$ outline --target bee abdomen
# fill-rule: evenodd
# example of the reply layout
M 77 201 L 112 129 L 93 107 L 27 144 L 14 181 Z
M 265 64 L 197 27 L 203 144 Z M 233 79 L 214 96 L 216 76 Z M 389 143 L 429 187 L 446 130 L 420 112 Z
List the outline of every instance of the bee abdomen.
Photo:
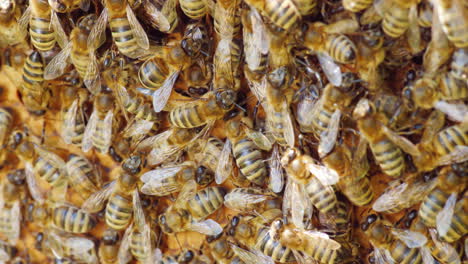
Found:
M 181 8 L 185 14 L 186 15 L 190 18 L 195 19 L 199 19 L 203 17 L 206 13 L 206 9 L 207 9 L 206 3 L 202 0 L 183 0 L 179 2 Z
M 267 228 L 261 228 L 258 232 L 256 245 L 260 245 L 258 249 L 265 255 L 271 257 L 275 261 L 282 263 L 292 262 L 296 260 L 290 248 L 285 247 L 281 245 L 279 241 L 272 239 Z
M 442 75 L 440 81 L 440 87 L 442 95 L 442 99 L 447 100 L 454 100 L 463 99 L 468 97 L 468 87 L 466 83 L 462 80 L 456 78 L 452 73 L 453 72 L 447 72 L 443 74 Z
M 326 213 L 336 208 L 337 203 L 337 199 L 332 189 L 325 186 L 317 179 L 313 176 L 306 186 L 306 191 L 313 205 L 322 213 Z
M 318 243 L 314 243 L 309 246 L 308 249 L 309 250 L 308 255 L 312 256 L 315 260 L 317 260 L 321 263 L 331 264 L 335 263 L 335 259 L 337 258 L 337 251 L 332 249 L 328 248 L 326 242 L 323 240 L 318 240 Z
M 133 212 L 131 196 L 129 199 L 118 194 L 114 194 L 109 200 L 106 207 L 105 217 L 107 225 L 111 228 L 116 230 L 120 230 L 125 228 L 129 222 Z
M 53 186 L 56 186 L 60 184 L 62 176 L 59 169 L 54 167 L 49 163 L 40 157 L 36 160 L 34 167 L 34 170 L 39 176 L 45 180 L 50 184 Z
M 452 152 L 457 146 L 461 146 L 468 145 L 468 136 L 466 132 L 461 127 L 457 126 L 452 126 L 445 129 L 438 133 L 436 143 L 435 141 L 435 146 L 439 153 L 443 155 L 446 155 Z
M 158 62 L 154 60 L 148 60 L 142 64 L 139 70 L 138 75 L 142 85 L 149 89 L 157 90 L 163 83 L 169 73 L 167 68 L 163 64 Z
M 23 88 L 28 90 L 30 92 L 37 93 L 38 91 L 34 89 L 33 85 L 37 84 L 41 85 L 44 79 L 43 78 L 44 70 L 44 66 L 41 54 L 37 51 L 33 51 L 27 58 L 23 68 L 23 79 L 24 83 Z
M 468 200 L 466 200 L 466 195 L 460 200 L 459 200 L 455 206 L 454 213 L 450 223 L 449 229 L 445 235 L 441 235 L 441 239 L 449 243 L 455 242 L 468 233 L 468 216 L 465 210 L 467 206 Z
M 391 8 L 390 8 L 385 12 L 382 24 L 383 29 L 384 33 L 391 37 L 396 38 L 400 36 L 408 29 L 409 25 L 409 9 L 395 5 Z
M 237 165 L 244 176 L 252 182 L 259 185 L 262 185 L 266 177 L 267 173 L 265 165 L 261 152 L 257 148 L 255 144 L 249 139 L 245 138 L 233 144 L 233 150 Z
M 201 126 L 206 123 L 206 117 L 202 116 L 199 112 L 200 112 L 200 106 L 196 104 L 193 105 L 181 106 L 174 109 L 170 112 L 169 120 L 171 124 L 177 127 L 182 128 L 192 128 Z
M 188 208 L 194 218 L 199 219 L 203 219 L 214 212 L 222 206 L 224 201 L 224 197 L 226 192 L 223 188 L 219 187 L 209 187 L 202 190 L 198 191 L 196 195 L 188 203 Z
M 327 40 L 326 45 L 326 49 L 332 58 L 336 61 L 340 63 L 348 64 L 353 62 L 356 58 L 357 53 L 357 49 L 355 45 L 349 38 L 344 35 L 334 35 L 329 39 Z
M 312 119 L 312 123 L 315 131 L 314 130 L 315 134 L 320 135 L 322 131 L 326 130 L 328 128 L 332 113 L 331 113 L 325 109 L 322 109 L 316 117 Z
M 413 264 L 422 264 L 422 257 L 420 253 L 419 248 L 410 248 L 406 246 L 406 244 L 398 240 L 396 240 L 396 241 L 392 243 L 390 251 L 392 256 L 396 263 Z
M 95 185 L 91 180 L 95 178 L 94 169 L 91 165 L 85 158 L 78 156 L 74 156 L 69 160 L 67 165 L 74 169 L 72 174 L 68 175 L 70 180 L 71 185 L 77 187 L 78 191 L 83 197 L 87 197 L 91 194 L 98 191 L 97 187 Z
M 265 10 L 267 15 L 274 24 L 279 27 L 285 30 L 288 30 L 298 24 L 298 23 L 301 18 L 300 14 L 293 2 L 290 0 L 283 0 L 285 1 L 277 0 L 270 0 L 265 2 Z
M 95 220 L 92 216 L 85 212 L 73 207 L 61 206 L 54 208 L 53 214 L 53 221 L 54 225 L 68 232 L 75 233 L 85 233 L 90 231 L 96 224 Z
M 359 12 L 369 7 L 373 2 L 372 0 L 344 0 L 343 3 L 343 7 L 347 10 L 351 11 L 352 12 Z
M 389 140 L 385 139 L 377 143 L 370 145 L 372 151 L 375 157 L 383 172 L 392 177 L 399 177 L 404 168 L 404 161 L 403 154 L 399 148 L 395 144 Z
M 93 145 L 98 151 L 102 153 L 106 153 L 108 150 L 109 143 L 111 139 L 106 136 L 102 131 L 106 129 L 105 126 L 104 121 L 100 119 L 101 120 L 98 120 L 96 125 L 96 129 L 92 136 L 91 136 L 93 141 Z
M 364 206 L 368 204 L 373 200 L 374 194 L 373 190 L 370 184 L 370 182 L 368 178 L 365 177 L 358 180 L 350 182 L 349 184 L 345 184 L 343 190 L 343 192 L 350 201 L 354 204 L 358 206 Z
M 425 197 L 420 206 L 419 212 L 419 216 L 425 225 L 429 227 L 436 227 L 436 217 L 438 213 L 442 210 L 449 196 L 448 194 L 444 192 L 439 189 L 435 189 Z
M 110 25 L 112 36 L 119 51 L 128 56 L 132 54 L 140 48 L 137 43 L 131 27 L 127 18 L 123 17 L 121 18 L 114 18 L 110 20 Z
M 467 23 L 459 21 L 466 21 L 466 19 L 463 12 L 457 12 L 454 10 L 447 10 L 444 12 L 439 12 L 439 17 L 441 25 L 446 33 L 447 37 L 456 47 L 460 48 L 464 48 L 468 47 L 468 32 L 466 29 Z
M 138 231 L 134 230 L 131 236 L 130 245 L 130 250 L 132 254 L 138 261 L 143 262 L 150 256 L 150 252 L 147 249 L 146 245 L 144 245 L 144 243 L 143 234 Z
M 42 51 L 47 51 L 51 50 L 54 46 L 56 41 L 54 32 L 50 26 L 50 20 L 38 17 L 31 17 L 30 24 L 30 28 L 29 32 L 31 36 L 31 41 L 33 45 L 37 50 Z

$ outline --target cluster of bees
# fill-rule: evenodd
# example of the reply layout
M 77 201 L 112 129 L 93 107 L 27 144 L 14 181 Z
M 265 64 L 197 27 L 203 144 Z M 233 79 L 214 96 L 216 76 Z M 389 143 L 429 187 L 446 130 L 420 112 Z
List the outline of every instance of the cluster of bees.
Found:
M 463 0 L 153 0 L 0 0 L 0 21 L 1 75 L 13 85 L 0 91 L 0 263 L 33 263 L 43 261 L 58 263 L 246 263 L 466 263 L 468 244 L 468 173 L 468 3 Z M 180 234 L 199 238 L 195 244 L 179 239 Z M 175 238 L 179 248 L 170 248 Z

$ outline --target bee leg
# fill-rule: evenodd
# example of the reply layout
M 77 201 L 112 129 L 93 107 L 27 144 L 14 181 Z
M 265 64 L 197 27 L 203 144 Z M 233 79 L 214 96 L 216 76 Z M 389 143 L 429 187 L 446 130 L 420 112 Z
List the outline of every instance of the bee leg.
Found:
M 258 100 L 253 110 L 253 127 L 256 127 L 257 120 L 258 110 L 260 104 L 260 100 L 259 102 Z

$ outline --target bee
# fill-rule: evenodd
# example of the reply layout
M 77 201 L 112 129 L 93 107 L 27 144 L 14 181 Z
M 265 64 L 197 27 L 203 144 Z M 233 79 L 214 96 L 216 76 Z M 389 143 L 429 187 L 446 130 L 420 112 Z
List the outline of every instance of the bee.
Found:
M 374 257 L 378 259 L 377 263 L 387 263 L 390 261 L 398 263 L 423 263 L 421 251 L 420 247 L 427 241 L 426 237 L 416 232 L 412 232 L 407 230 L 403 230 L 392 227 L 390 223 L 374 213 L 365 218 L 364 222 L 361 224 L 361 228 L 368 237 L 374 249 Z
M 201 185 L 205 185 L 214 180 L 214 175 L 216 171 L 218 165 L 218 161 L 223 149 L 223 142 L 219 139 L 215 137 L 210 137 L 205 140 L 199 140 L 190 145 L 188 151 L 189 157 L 199 165 L 195 175 L 197 183 Z
M 96 212 L 101 210 L 106 200 L 108 201 L 105 207 L 105 218 L 107 226 L 115 230 L 121 230 L 126 228 L 131 221 L 133 213 L 140 214 L 141 212 L 137 212 L 140 202 L 137 189 L 138 175 L 141 169 L 142 161 L 139 156 L 131 156 L 124 161 L 121 166 L 121 173 L 117 179 L 89 197 L 82 206 L 85 211 L 92 212 Z
M 149 41 L 146 33 L 136 17 L 131 7 L 126 0 L 116 1 L 108 0 L 104 2 L 104 8 L 89 35 L 87 41 L 88 47 L 99 47 L 101 43 L 105 40 L 105 30 L 108 21 L 111 29 L 112 37 L 120 53 L 131 58 L 137 58 L 145 55 L 149 47 Z
M 293 1 L 302 17 L 317 13 L 317 8 L 318 2 L 315 0 L 293 0 Z
M 233 109 L 237 97 L 235 91 L 228 89 L 221 89 L 219 90 L 215 90 L 208 93 L 203 96 L 198 100 L 178 106 L 172 109 L 169 114 L 169 121 L 173 126 L 181 128 L 193 128 L 205 125 L 221 118 L 228 112 Z
M 220 187 L 209 187 L 197 192 L 196 189 L 196 184 L 194 180 L 189 180 L 183 187 L 174 204 L 167 208 L 165 212 L 158 217 L 158 223 L 164 233 L 171 234 L 176 232 L 189 231 L 193 231 L 208 235 L 217 235 L 222 232 L 222 228 L 218 223 L 211 219 L 203 220 L 222 206 L 224 201 L 225 190 Z
M 232 170 L 224 169 L 230 167 L 225 163 L 230 163 L 231 149 L 241 173 L 250 181 L 258 185 L 262 185 L 265 181 L 268 173 L 265 163 L 263 163 L 263 158 L 261 150 L 267 150 L 271 149 L 272 145 L 268 138 L 261 133 L 252 129 L 251 127 L 252 123 L 250 119 L 243 117 L 242 120 L 231 119 L 227 124 L 226 130 L 227 138 L 219 159 L 215 177 L 218 184 L 224 182 L 225 179 L 230 176 Z
M 74 144 L 80 146 L 82 142 L 83 136 L 85 129 L 85 119 L 83 110 L 83 106 L 86 101 L 88 95 L 85 89 L 78 88 L 77 84 L 76 79 L 71 81 L 70 85 L 66 85 L 63 89 L 62 97 L 61 125 L 61 134 L 63 139 L 65 143 L 70 144 Z
M 417 148 L 407 139 L 398 135 L 387 127 L 380 121 L 383 118 L 376 112 L 375 105 L 366 99 L 361 99 L 354 110 L 353 116 L 357 121 L 359 130 L 363 136 L 363 139 L 367 140 L 377 162 L 380 166 L 383 172 L 392 177 L 399 177 L 401 174 L 405 166 L 403 154 L 402 150 L 408 153 L 413 154 L 417 153 Z
M 20 90 L 23 96 L 23 100 L 26 107 L 29 112 L 38 115 L 43 115 L 47 108 L 49 100 L 51 96 L 50 91 L 43 86 L 44 78 L 44 63 L 43 59 L 41 55 L 38 51 L 33 51 L 26 59 L 25 64 L 24 62 L 21 90 Z
M 289 179 L 295 181 L 301 185 L 301 192 L 305 192 L 310 201 L 320 212 L 325 213 L 333 211 L 336 209 L 337 199 L 334 191 L 331 185 L 336 184 L 339 179 L 337 172 L 324 166 L 317 165 L 310 156 L 301 153 L 296 149 L 288 149 L 281 159 L 281 164 L 285 169 Z
M 168 33 L 172 33 L 179 24 L 179 19 L 176 10 L 177 0 L 167 0 L 163 1 L 155 0 L 153 1 L 143 1 L 143 14 L 146 19 L 153 27 L 158 29 L 163 32 Z
M 343 2 L 343 7 L 347 10 L 356 13 L 366 9 L 372 5 L 374 1 L 370 0 L 346 0 L 344 1 Z
M 44 243 L 43 247 L 51 250 L 55 258 L 59 260 L 58 264 L 63 262 L 60 261 L 65 261 L 64 263 L 98 263 L 98 258 L 96 254 L 95 247 L 93 240 L 83 237 L 73 236 L 59 232 L 55 230 L 47 230 L 43 243 Z
M 4 146 L 7 144 L 9 135 L 11 131 L 13 124 L 13 117 L 9 110 L 6 108 L 0 108 L 0 145 Z M 7 154 L 6 150 L 2 150 L 1 152 L 0 150 L 0 165 L 4 163 Z
M 468 206 L 467 200 L 468 196 L 468 192 L 465 191 L 463 195 L 460 200 L 456 201 L 456 194 L 452 193 L 448 199 L 441 212 L 438 213 L 436 225 L 438 234 L 441 239 L 442 240 L 449 243 L 452 243 L 457 241 L 468 233 L 468 220 L 465 213 Z
M 2 202 L 0 205 L 0 232 L 7 240 L 11 245 L 15 245 L 20 235 L 21 227 L 20 223 L 21 221 L 21 197 L 24 196 L 25 175 L 25 171 L 18 169 L 7 174 L 6 178 L 4 178 L 0 185 L 1 189 L 0 196 Z
M 102 92 L 95 97 L 93 111 L 87 124 L 84 133 L 82 143 L 82 148 L 83 152 L 87 152 L 93 147 L 102 153 L 107 153 L 110 145 L 112 141 L 112 136 L 114 108 L 114 99 L 112 95 L 108 93 Z
M 468 20 L 465 15 L 466 13 L 466 6 L 467 5 L 463 6 L 463 1 L 453 1 L 439 0 L 434 2 L 434 8 L 436 15 L 440 20 L 442 28 L 446 35 L 449 40 L 458 48 L 464 48 L 468 47 L 468 36 L 466 30 L 468 27 Z M 454 12 L 454 10 L 462 10 L 459 12 Z
M 27 32 L 27 28 L 29 24 L 29 33 L 33 47 L 41 52 L 46 52 L 52 50 L 57 42 L 61 48 L 65 47 L 68 38 L 67 37 L 63 29 L 56 13 L 51 8 L 47 1 L 43 0 L 34 0 L 29 3 L 28 7 L 24 12 L 18 22 L 19 25 L 22 32 Z
M 386 55 L 386 51 L 383 47 L 384 41 L 384 34 L 378 27 L 374 27 L 364 31 L 357 46 L 358 50 L 358 55 L 356 61 L 358 68 L 359 77 L 368 84 L 368 89 L 373 90 L 377 90 L 382 85 L 383 81 L 379 71 L 379 65 L 385 61 Z
M 207 1 L 203 0 L 179 0 L 180 7 L 186 16 L 192 19 L 193 19 L 197 20 L 202 18 L 208 13 L 209 9 L 208 4 L 207 6 Z
M 213 14 L 214 26 L 215 31 L 221 39 L 232 39 L 240 34 L 241 30 L 240 11 L 241 13 L 241 1 L 236 0 L 234 1 L 221 0 L 216 2 L 214 6 Z
M 278 201 L 275 197 L 271 192 L 256 188 L 249 187 L 251 188 L 236 188 L 231 190 L 224 198 L 225 199 L 224 204 L 227 208 L 238 211 L 245 212 L 260 211 L 260 212 L 279 207 L 278 205 Z
M 226 264 L 230 263 L 235 264 L 243 264 L 244 262 L 240 260 L 238 256 L 236 256 L 230 245 L 230 244 L 225 234 L 221 233 L 215 236 L 207 236 L 206 241 L 210 250 L 211 255 L 218 263 L 222 264 Z
M 66 169 L 69 183 L 75 190 L 83 199 L 87 199 L 90 195 L 98 191 L 100 186 L 101 181 L 100 176 L 97 172 L 95 167 L 83 156 L 76 155 L 74 154 L 70 154 L 69 159 L 66 164 Z
M 100 262 L 107 264 L 115 263 L 118 259 L 118 254 L 120 243 L 120 237 L 119 233 L 115 230 L 109 228 L 104 231 L 104 232 L 101 239 L 101 244 L 100 242 L 98 253 Z
M 81 17 L 77 25 L 72 31 L 70 35 L 70 41 L 66 43 L 66 46 L 49 62 L 44 71 L 44 78 L 47 80 L 52 80 L 64 74 L 69 63 L 73 64 L 80 77 L 82 78 L 85 85 L 90 91 L 91 93 L 96 94 L 100 88 L 100 78 L 98 70 L 98 65 L 95 53 L 96 49 L 100 47 L 103 41 L 97 40 L 91 44 L 88 40 L 88 38 L 93 27 L 97 22 L 97 17 L 93 14 Z
M 301 20 L 301 15 L 300 11 L 298 7 L 300 5 L 303 12 L 308 6 L 293 0 L 282 1 L 276 0 L 271 1 L 261 0 L 249 0 L 245 2 L 253 8 L 258 10 L 266 17 L 276 26 L 286 31 L 290 31 L 298 26 Z
M 244 9 L 242 15 L 243 34 L 245 59 L 247 67 L 244 66 L 244 71 L 247 79 L 251 82 L 256 81 L 263 74 L 267 71 L 269 48 L 269 39 L 266 26 L 265 26 L 259 13 L 254 9 L 248 10 Z

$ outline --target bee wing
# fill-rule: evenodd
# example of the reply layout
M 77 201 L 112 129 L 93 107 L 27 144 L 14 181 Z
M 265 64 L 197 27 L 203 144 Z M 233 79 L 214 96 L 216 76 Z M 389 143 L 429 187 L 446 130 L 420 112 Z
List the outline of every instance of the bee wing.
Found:
M 223 232 L 223 228 L 215 221 L 211 219 L 209 219 L 199 222 L 192 222 L 189 227 L 189 230 L 193 231 L 210 236 L 216 236 Z
M 134 221 L 135 226 L 140 230 L 143 230 L 146 223 L 145 215 L 142 207 L 140 197 L 137 189 L 136 188 L 133 192 L 132 198 Z
M 149 171 L 142 175 L 141 180 L 145 183 L 140 189 L 141 192 L 148 195 L 165 196 L 180 190 L 181 186 L 178 182 L 174 181 L 167 181 L 167 179 L 175 175 L 181 170 L 183 166 L 179 166 L 177 167 L 159 168 L 155 170 Z
M 222 183 L 231 175 L 233 167 L 232 163 L 231 154 L 231 143 L 230 141 L 227 137 L 219 158 L 215 174 L 215 180 L 217 184 L 221 184 Z
M 433 111 L 426 120 L 425 123 L 425 128 L 421 139 L 420 144 L 424 145 L 425 144 L 430 144 L 433 140 L 437 133 L 441 130 L 445 123 L 445 116 L 442 112 L 438 111 Z
M 155 123 L 150 121 L 144 120 L 137 120 L 127 129 L 126 129 L 123 136 L 126 138 L 137 137 L 144 136 L 148 134 L 151 130 L 154 124 Z
M 260 263 L 265 264 L 273 264 L 275 263 L 270 257 L 266 256 L 262 253 L 261 252 L 256 250 L 253 252 L 243 249 L 235 245 L 231 244 L 231 247 L 234 252 L 241 260 L 247 264 L 256 264 Z
M 270 140 L 262 133 L 249 128 L 247 128 L 243 131 L 245 131 L 247 136 L 251 139 L 256 146 L 263 150 L 268 151 L 272 148 L 272 144 Z
M 331 83 L 335 86 L 341 86 L 342 80 L 342 73 L 340 68 L 328 54 L 322 53 L 318 53 L 317 56 L 318 59 L 322 69 L 327 77 L 330 83 Z
M 147 158 L 148 164 L 151 166 L 157 165 L 162 163 L 167 159 L 174 156 L 176 154 L 183 148 L 179 146 L 173 146 L 165 144 L 164 143 L 163 147 L 156 147 L 152 149 Z
M 91 149 L 93 145 L 93 141 L 92 137 L 96 130 L 98 119 L 97 113 L 96 109 L 93 109 L 93 111 L 91 115 L 87 125 L 84 132 L 82 142 L 82 151 L 86 153 L 87 152 Z
M 127 5 L 126 10 L 128 20 L 130 25 L 133 30 L 133 33 L 139 46 L 143 49 L 147 50 L 149 47 L 149 40 L 147 35 L 145 31 L 136 17 L 133 11 L 130 6 L 131 5 Z
M 20 236 L 21 226 L 21 210 L 20 206 L 19 201 L 16 201 L 13 205 L 10 210 L 10 217 L 11 229 L 8 235 L 8 240 L 12 245 L 16 245 L 18 240 Z
M 289 105 L 287 101 L 285 99 L 283 102 L 282 110 L 284 114 L 283 124 L 284 126 L 284 137 L 286 142 L 289 147 L 294 147 L 295 143 L 295 137 L 294 128 L 289 109 Z
M 27 30 L 30 20 L 32 12 L 32 7 L 29 5 L 24 11 L 22 15 L 18 21 L 18 25 L 20 30 L 20 33 L 24 36 L 28 35 L 27 34 Z
M 75 131 L 74 130 L 76 122 L 76 116 L 78 108 L 78 99 L 76 99 L 69 108 L 67 112 L 64 117 L 62 137 L 65 143 L 68 144 L 72 144 L 72 139 Z
M 405 194 L 408 188 L 408 184 L 405 182 L 396 187 L 386 190 L 374 203 L 372 207 L 375 211 L 379 212 L 383 212 L 394 208 L 398 206 L 403 198 L 408 197 Z
M 250 19 L 252 26 L 252 32 L 248 32 L 247 27 L 244 27 L 244 47 L 246 56 L 245 58 L 249 69 L 254 70 L 258 68 L 261 63 L 261 59 L 263 55 L 268 54 L 269 48 L 269 40 L 265 26 L 258 12 L 254 9 L 250 9 Z
M 357 20 L 350 18 L 348 19 L 343 19 L 333 23 L 327 25 L 323 27 L 324 32 L 328 33 L 329 34 L 349 34 L 354 33 L 359 30 L 359 24 Z
M 325 247 L 333 250 L 337 250 L 341 248 L 341 244 L 332 239 L 330 239 L 328 235 L 322 232 L 311 230 L 304 230 L 303 232 L 310 240 L 311 238 L 312 243 L 316 243 L 315 242 L 319 243 Z
M 65 48 L 69 41 L 67 36 L 64 30 L 56 13 L 57 12 L 51 11 L 51 24 L 50 24 L 54 32 L 56 40 L 59 45 L 62 49 Z
M 427 242 L 427 237 L 422 234 L 421 233 L 408 230 L 399 229 L 395 228 L 392 228 L 392 234 L 402 241 L 410 248 L 418 248 L 424 246 Z
M 432 264 L 436 263 L 434 257 L 433 257 L 430 249 L 426 247 L 421 247 L 420 250 L 422 258 L 422 263 L 425 264 Z
M 124 264 L 128 263 L 131 259 L 131 254 L 129 250 L 131 234 L 133 231 L 133 224 L 131 224 L 126 230 L 122 239 L 121 245 L 120 245 L 118 253 L 118 263 L 120 264 Z
M 104 147 L 102 151 L 103 153 L 107 153 L 108 150 L 111 144 L 112 134 L 112 130 L 113 114 L 113 110 L 109 110 L 103 122 L 104 128 L 102 132 L 102 136 L 107 140 L 105 145 L 103 145 Z
M 291 215 L 291 222 L 297 227 L 301 229 L 304 228 L 304 215 L 312 215 L 313 208 L 309 198 L 305 191 L 304 186 L 292 180 L 288 179 L 288 182 L 285 189 L 283 203 L 283 215 L 286 216 Z
M 45 200 L 44 193 L 42 189 L 39 185 L 35 177 L 35 174 L 31 163 L 26 161 L 25 166 L 26 181 L 27 183 L 28 189 L 32 198 L 40 204 L 43 204 Z
M 94 51 L 91 51 L 89 54 L 90 61 L 88 65 L 86 73 L 85 72 L 84 83 L 85 85 L 91 93 L 91 94 L 95 95 L 99 92 L 101 84 L 100 83 L 100 76 L 98 67 L 98 63 Z
M 281 159 L 279 152 L 278 145 L 275 144 L 269 160 L 270 170 L 270 186 L 273 192 L 278 193 L 283 189 L 284 181 L 284 177 L 283 170 L 280 159 Z
M 382 130 L 385 135 L 394 143 L 400 147 L 403 151 L 409 154 L 416 156 L 420 155 L 420 151 L 418 149 L 416 145 L 415 145 L 410 141 L 404 137 L 401 136 L 394 132 L 390 129 L 385 126 L 382 126 Z
M 161 112 L 166 105 L 172 91 L 172 89 L 179 75 L 180 71 L 175 71 L 177 72 L 173 72 L 169 77 L 168 76 L 160 88 L 153 93 L 153 107 L 155 112 L 157 113 Z
M 320 182 L 326 186 L 336 184 L 339 180 L 339 176 L 337 172 L 325 166 L 317 165 L 311 162 L 307 164 L 307 168 L 309 171 L 311 173 L 320 180 Z
M 82 237 L 70 237 L 65 240 L 65 244 L 68 248 L 72 249 L 73 253 L 77 255 L 81 254 L 85 254 L 88 251 L 94 248 L 94 243 L 92 240 Z
M 437 162 L 438 166 L 447 165 L 455 163 L 459 163 L 464 162 L 468 159 L 468 146 L 461 146 L 461 145 L 456 147 L 453 151 L 446 155 L 440 157 Z
M 440 241 L 438 237 L 437 232 L 435 229 L 430 228 L 429 231 L 431 238 L 435 245 L 435 247 L 442 251 L 447 253 L 447 256 L 457 256 L 457 258 L 452 260 L 455 261 L 452 263 L 461 263 L 460 261 L 460 257 L 455 248 L 449 243 L 442 241 Z M 465 240 L 465 244 L 466 246 L 466 241 L 468 240 Z
M 446 202 L 443 209 L 437 214 L 436 219 L 436 224 L 437 230 L 440 236 L 445 236 L 447 233 L 451 223 L 457 199 L 457 195 L 456 193 L 452 193 Z
M 320 141 L 318 149 L 319 156 L 322 158 L 332 151 L 338 136 L 340 120 L 341 116 L 341 111 L 337 108 L 334 113 L 332 115 L 330 119 L 329 125 L 327 129 L 321 133 L 320 137 Z
M 298 264 L 317 264 L 321 263 L 317 261 L 312 257 L 307 255 L 303 252 L 295 250 L 291 250 Z
M 408 43 L 412 52 L 412 54 L 415 54 L 421 51 L 421 40 L 420 27 L 418 23 L 418 14 L 417 5 L 412 5 L 409 10 L 409 26 L 407 32 L 406 31 Z
M 168 20 L 164 14 L 155 7 L 151 2 L 147 1 L 144 4 L 144 9 L 148 12 L 146 12 L 152 19 L 157 25 L 160 31 L 164 32 L 168 32 L 170 29 L 170 24 Z M 167 2 L 171 2 L 166 0 L 165 5 L 167 5 Z
M 66 240 L 59 235 L 56 230 L 50 230 L 48 234 L 47 235 L 47 240 L 50 241 L 49 244 L 51 249 L 54 256 L 58 258 L 62 258 L 65 257 L 65 251 L 64 247 L 65 247 Z
M 357 177 L 360 177 L 367 173 L 369 169 L 369 164 L 367 156 L 367 141 L 362 137 L 360 137 L 360 141 L 359 142 L 356 150 L 353 155 L 352 162 L 352 167 L 355 175 L 353 176 Z
M 379 16 L 383 18 L 385 11 L 392 5 L 392 1 L 390 0 L 375 0 L 373 3 L 373 7 L 379 15 Z
M 250 89 L 257 99 L 262 105 L 265 109 L 266 107 L 265 103 L 266 101 L 266 86 L 267 84 L 266 77 L 264 77 L 259 81 L 253 81 L 248 79 L 247 78 Z
M 35 144 L 35 150 L 42 159 L 43 159 L 55 167 L 59 168 L 60 169 L 64 169 L 66 164 L 64 160 L 59 156 L 51 152 L 46 150 L 40 146 Z
M 224 200 L 224 205 L 229 208 L 235 210 L 242 211 L 245 209 L 243 208 L 248 208 L 255 204 L 261 203 L 269 198 L 269 196 L 260 194 L 255 194 L 236 192 L 231 191 L 231 192 L 225 195 Z
M 389 251 L 385 249 L 381 249 L 376 247 L 374 247 L 374 253 L 375 263 L 378 264 L 391 264 L 395 263 L 395 262 L 391 256 L 390 252 Z
M 6 263 L 10 260 L 10 256 L 9 255 L 3 247 L 1 248 L 0 249 L 0 263 Z M 3 245 L 0 244 L 2 247 Z
M 63 75 L 68 65 L 69 65 L 68 58 L 70 54 L 72 47 L 72 43 L 68 42 L 66 46 L 53 58 L 45 68 L 44 71 L 44 79 L 47 80 L 51 80 Z
M 468 107 L 463 103 L 449 103 L 445 101 L 439 101 L 434 104 L 435 108 L 447 115 L 448 118 L 453 121 L 458 122 L 468 122 Z
M 88 48 L 93 48 L 91 49 L 95 50 L 98 48 L 104 43 L 106 38 L 105 31 L 107 25 L 108 17 L 108 12 L 107 8 L 104 8 L 101 13 L 99 17 L 95 23 L 88 37 L 87 44 Z
M 215 4 L 214 15 L 217 19 L 219 22 L 218 28 L 221 39 L 232 39 L 234 32 L 234 27 L 228 22 L 233 20 L 236 14 L 236 10 L 235 5 L 231 6 L 227 8 L 224 8 L 222 2 L 218 2 Z
M 179 208 L 185 208 L 185 206 L 188 200 L 192 199 L 195 195 L 197 190 L 197 185 L 194 179 L 187 181 L 183 186 L 174 204 L 174 208 L 178 209 Z
M 113 193 L 116 186 L 116 181 L 114 181 L 102 188 L 97 192 L 90 195 L 88 199 L 82 204 L 82 209 L 88 212 L 93 213 L 100 211 L 104 206 L 106 201 L 111 195 Z
M 158 146 L 163 145 L 172 134 L 173 131 L 170 129 L 151 137 L 149 137 L 141 141 L 138 145 L 136 149 L 139 151 L 155 146 Z

